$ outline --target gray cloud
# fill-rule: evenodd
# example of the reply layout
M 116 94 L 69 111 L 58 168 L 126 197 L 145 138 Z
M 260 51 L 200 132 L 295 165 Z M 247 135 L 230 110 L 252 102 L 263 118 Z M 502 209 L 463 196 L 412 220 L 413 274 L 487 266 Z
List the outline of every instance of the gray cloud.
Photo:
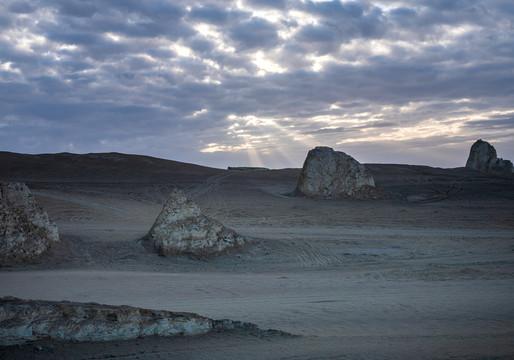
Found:
M 501 118 L 497 119 L 495 117 L 485 120 L 466 121 L 463 125 L 470 128 L 478 130 L 484 130 L 486 131 L 490 129 L 507 130 L 513 129 L 514 121 L 514 117 Z
M 242 10 L 226 9 L 226 3 L 221 2 L 219 5 L 213 3 L 207 4 L 202 4 L 198 6 L 193 6 L 187 17 L 194 22 L 204 22 L 220 26 L 239 22 L 249 18 L 252 14 Z
M 314 130 L 306 131 L 302 133 L 307 135 L 325 134 L 338 134 L 338 135 L 344 132 L 354 131 L 358 131 L 358 129 L 346 128 L 342 127 L 339 127 L 335 128 L 326 128 Z
M 481 137 L 507 149 L 504 158 L 514 158 L 514 126 L 514 78 L 513 3 L 499 0 L 398 2 L 348 1 L 305 2 L 245 0 L 241 8 L 236 1 L 182 1 L 54 0 L 31 2 L 6 0 L 0 4 L 0 141 L 4 150 L 24 152 L 92 151 L 116 151 L 146 154 L 224 167 L 227 163 L 257 161 L 271 167 L 300 166 L 309 147 L 326 144 L 371 162 L 411 162 L 454 167 L 466 160 L 442 156 L 459 145 L 466 153 L 473 139 Z M 420 149 L 427 144 L 426 138 L 436 145 L 431 159 Z M 249 150 L 260 159 L 251 159 Z
M 59 13 L 66 15 L 78 17 L 90 17 L 98 11 L 97 5 L 91 2 L 70 0 L 68 1 L 60 2 L 58 9 Z
M 359 2 L 354 1 L 346 2 L 341 2 L 337 0 L 333 0 L 331 1 L 318 2 L 308 1 L 305 2 L 305 7 L 307 11 L 312 12 L 323 15 L 323 16 L 333 18 L 339 18 L 339 17 L 347 19 L 350 18 L 360 18 L 364 13 L 364 9 L 365 5 Z
M 274 46 L 278 44 L 277 28 L 273 24 L 262 18 L 255 17 L 243 22 L 237 24 L 229 29 L 229 34 L 232 40 L 233 40 L 244 50 L 255 48 L 261 48 L 266 49 Z
M 286 8 L 288 1 L 289 0 L 245 0 L 245 4 L 246 4 L 251 7 L 262 8 L 267 8 L 284 9 Z
M 331 0 L 333 1 L 317 2 L 307 1 L 304 6 L 307 12 L 321 15 L 326 23 L 339 29 L 347 38 L 360 37 L 371 37 L 369 38 L 381 37 L 386 29 L 381 9 L 363 2 L 349 1 L 351 2 L 341 2 L 338 0 Z
M 8 11 L 13 13 L 22 14 L 29 14 L 35 11 L 35 6 L 33 2 L 23 1 L 19 1 L 17 2 L 12 2 L 8 7 Z

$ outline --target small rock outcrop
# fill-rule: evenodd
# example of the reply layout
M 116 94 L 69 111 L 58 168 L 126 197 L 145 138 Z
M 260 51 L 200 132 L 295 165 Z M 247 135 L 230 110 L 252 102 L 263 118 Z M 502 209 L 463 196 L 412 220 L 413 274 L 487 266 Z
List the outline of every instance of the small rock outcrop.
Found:
M 119 306 L 90 303 L 80 303 L 64 301 L 24 300 L 12 297 L 0 298 L 0 346 L 21 345 L 25 343 L 41 340 L 66 341 L 101 341 L 130 340 L 143 337 L 156 336 L 166 337 L 202 335 L 212 332 L 222 332 L 240 334 L 252 334 L 261 338 L 268 336 L 281 336 L 296 337 L 294 335 L 274 329 L 262 330 L 255 324 L 227 319 L 215 320 L 192 313 L 145 309 L 123 305 Z
M 370 193 L 375 184 L 373 177 L 369 171 L 361 164 L 352 157 L 343 152 L 335 151 L 331 148 L 327 147 L 317 147 L 309 151 L 303 166 L 297 186 L 295 190 L 295 194 L 310 197 L 331 197 L 335 198 L 344 197 L 366 198 L 371 197 Z
M 47 214 L 37 203 L 34 197 L 26 185 L 22 183 L 16 183 L 0 182 L 0 265 L 9 265 L 13 264 L 33 261 L 53 245 L 52 244 L 59 241 L 59 237 L 56 225 L 50 222 Z
M 102 305 L 94 303 L 82 303 L 22 300 L 10 297 L 0 298 L 0 345 L 4 346 L 24 343 L 28 341 L 47 339 L 74 341 L 98 341 L 127 340 L 150 336 L 175 336 L 204 334 L 212 330 L 214 325 L 213 320 L 191 313 L 178 313 L 161 310 L 150 310 L 126 306 L 118 306 Z
M 466 163 L 466 168 L 468 168 L 485 172 L 490 172 L 513 173 L 514 171 L 513 163 L 511 161 L 498 158 L 495 148 L 487 142 L 479 139 L 472 145 L 468 159 Z
M 201 211 L 198 205 L 186 197 L 184 193 L 178 189 L 174 189 L 171 193 L 161 212 L 158 216 L 145 239 L 146 242 L 151 244 L 161 256 L 188 255 L 197 257 L 214 256 L 228 249 L 240 246 L 245 242 L 245 239 L 234 231 L 224 226 L 218 221 L 202 215 Z

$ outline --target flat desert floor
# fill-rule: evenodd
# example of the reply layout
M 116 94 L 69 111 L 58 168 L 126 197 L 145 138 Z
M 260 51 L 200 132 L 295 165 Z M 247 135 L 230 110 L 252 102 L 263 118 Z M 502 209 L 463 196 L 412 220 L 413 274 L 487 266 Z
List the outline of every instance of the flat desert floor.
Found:
M 69 359 L 232 359 L 514 359 L 514 176 L 488 175 L 464 169 L 440 169 L 417 166 L 368 164 L 377 184 L 396 198 L 387 200 L 309 199 L 287 195 L 295 188 L 300 169 L 291 169 L 248 172 L 180 167 L 174 170 L 177 176 L 152 175 L 150 168 L 146 169 L 145 177 L 117 178 L 114 171 L 109 178 L 88 167 L 80 177 L 67 181 L 47 173 L 11 173 L 10 180 L 25 180 L 38 200 L 58 226 L 62 242 L 37 264 L 0 268 L 0 295 L 34 299 L 92 302 L 196 313 L 216 319 L 226 318 L 257 324 L 260 329 L 275 329 L 283 332 L 215 333 L 198 337 L 155 338 L 99 343 L 61 343 L 48 341 L 0 349 L 0 358 Z M 187 257 L 163 258 L 141 246 L 139 241 L 148 232 L 172 187 L 181 187 L 207 214 L 248 238 L 248 244 L 244 249 L 207 260 L 191 259 Z

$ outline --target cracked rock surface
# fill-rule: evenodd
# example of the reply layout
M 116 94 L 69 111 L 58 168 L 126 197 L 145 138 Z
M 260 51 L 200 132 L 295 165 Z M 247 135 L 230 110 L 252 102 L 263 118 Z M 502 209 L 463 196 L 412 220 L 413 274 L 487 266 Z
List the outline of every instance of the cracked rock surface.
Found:
M 7 297 L 0 299 L 0 345 L 8 345 L 19 344 L 35 340 L 47 339 L 81 341 L 97 341 L 126 340 L 149 336 L 163 336 L 194 335 L 203 334 L 213 329 L 213 320 L 191 313 L 178 313 L 167 311 L 150 310 L 126 306 L 115 306 L 92 303 L 83 303 L 21 300 L 16 298 Z
M 24 300 L 13 297 L 0 298 L 0 346 L 20 345 L 28 342 L 48 339 L 58 341 L 102 341 L 129 340 L 153 336 L 168 337 L 202 335 L 211 332 L 221 332 L 245 334 L 256 334 L 260 336 L 295 336 L 284 332 L 272 329 L 262 330 L 252 323 L 248 323 L 226 319 L 216 320 L 193 313 L 146 309 L 123 305 L 119 306 L 94 303 L 85 303 L 62 301 Z
M 151 244 L 159 254 L 164 256 L 183 255 L 191 255 L 200 257 L 216 255 L 228 249 L 240 246 L 245 242 L 245 239 L 234 231 L 226 227 L 218 221 L 203 215 L 198 205 L 186 197 L 186 196 L 180 189 L 174 189 L 171 193 L 161 212 L 158 216 L 146 237 L 145 240 Z
M 466 163 L 466 168 L 487 172 L 514 173 L 514 168 L 511 161 L 502 159 L 497 157 L 497 153 L 494 147 L 487 142 L 479 139 L 472 145 L 468 159 Z
M 375 186 L 375 182 L 373 176 L 365 167 L 352 157 L 343 152 L 333 150 L 332 148 L 319 146 L 309 151 L 303 166 L 295 192 L 297 194 L 309 197 L 328 197 L 339 198 L 343 197 L 366 198 L 370 197 L 370 193 Z
M 26 262 L 31 262 L 45 252 L 54 243 L 59 241 L 59 237 L 56 225 L 50 221 L 46 212 L 36 201 L 33 195 L 25 184 L 21 183 L 4 182 L 0 182 L 0 265 L 7 265 Z

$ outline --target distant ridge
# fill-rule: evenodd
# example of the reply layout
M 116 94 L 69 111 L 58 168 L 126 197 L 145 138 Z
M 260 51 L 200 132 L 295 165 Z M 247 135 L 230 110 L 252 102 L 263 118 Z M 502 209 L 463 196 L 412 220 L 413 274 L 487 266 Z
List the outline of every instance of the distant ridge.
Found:
M 83 154 L 63 153 L 30 155 L 2 151 L 0 155 L 0 179 L 6 181 L 41 182 L 49 181 L 76 182 L 100 181 L 105 182 L 124 182 L 128 181 L 147 182 L 179 182 L 191 175 L 210 176 L 227 170 L 211 168 L 198 165 L 140 155 L 135 155 L 112 152 L 108 153 L 93 153 Z
M 248 166 L 240 167 L 232 167 L 230 166 L 226 169 L 234 171 L 265 171 L 269 170 L 269 168 L 263 167 L 246 167 Z

